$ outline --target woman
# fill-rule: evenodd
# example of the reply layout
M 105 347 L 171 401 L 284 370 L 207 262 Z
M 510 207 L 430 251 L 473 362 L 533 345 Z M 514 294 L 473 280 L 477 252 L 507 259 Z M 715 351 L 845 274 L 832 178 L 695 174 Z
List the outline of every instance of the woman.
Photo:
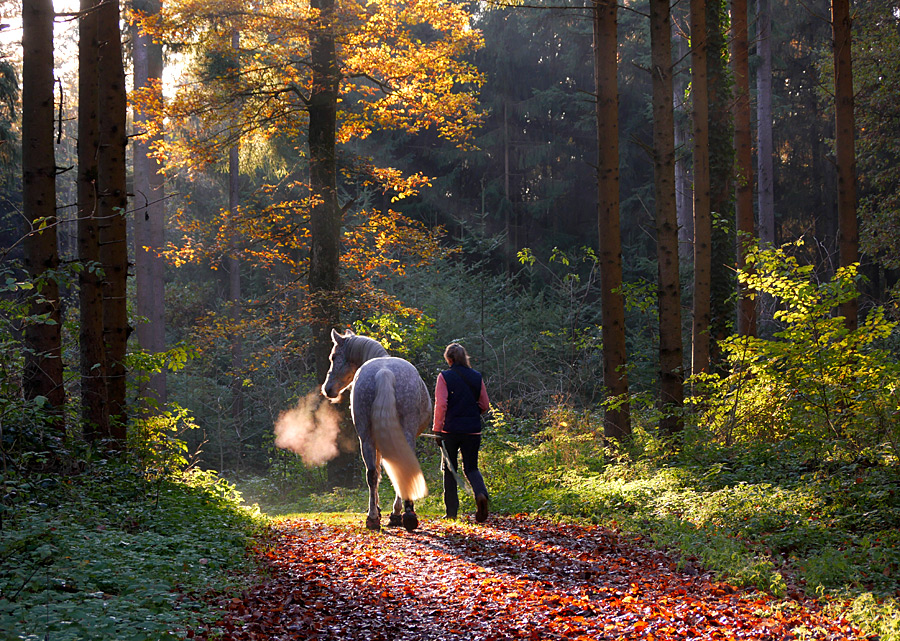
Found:
M 446 508 L 446 518 L 456 518 L 459 506 L 458 489 L 455 475 L 458 453 L 462 454 L 464 472 L 475 494 L 476 508 L 475 520 L 483 523 L 488 517 L 488 494 L 483 477 L 478 469 L 478 454 L 481 442 L 481 415 L 489 410 L 490 404 L 482 376 L 479 372 L 471 368 L 469 357 L 465 349 L 457 343 L 452 343 L 445 350 L 444 357 L 450 368 L 438 375 L 435 393 L 433 431 L 440 437 L 450 460 L 442 459 L 443 483 L 443 496 Z

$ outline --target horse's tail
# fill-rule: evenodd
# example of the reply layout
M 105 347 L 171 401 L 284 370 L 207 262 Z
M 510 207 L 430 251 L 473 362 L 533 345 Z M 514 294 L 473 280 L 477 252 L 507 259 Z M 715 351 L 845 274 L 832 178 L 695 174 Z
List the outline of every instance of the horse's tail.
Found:
M 404 500 L 419 500 L 428 494 L 427 486 L 418 461 L 403 432 L 398 414 L 394 387 L 395 379 L 394 375 L 389 369 L 382 369 L 375 374 L 376 392 L 371 414 L 374 440 L 381 455 L 384 468 L 389 476 L 398 495 Z

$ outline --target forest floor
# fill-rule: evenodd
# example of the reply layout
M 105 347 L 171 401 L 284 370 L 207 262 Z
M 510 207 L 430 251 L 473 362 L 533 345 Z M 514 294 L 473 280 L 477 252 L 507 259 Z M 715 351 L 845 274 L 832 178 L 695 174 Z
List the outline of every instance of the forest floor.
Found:
M 725 639 L 862 639 L 847 621 L 830 617 L 812 599 L 777 599 L 716 581 L 701 569 L 642 544 L 641 539 L 601 527 L 564 524 L 522 516 L 491 516 L 485 524 L 475 524 L 470 517 L 454 521 L 425 518 L 415 532 L 389 527 L 378 533 L 363 529 L 364 514 L 294 517 L 275 522 L 273 536 L 259 552 L 264 572 L 240 597 L 219 597 L 220 619 L 207 627 L 188 631 L 187 637 L 232 640 L 338 639 L 408 641 L 478 640 Z

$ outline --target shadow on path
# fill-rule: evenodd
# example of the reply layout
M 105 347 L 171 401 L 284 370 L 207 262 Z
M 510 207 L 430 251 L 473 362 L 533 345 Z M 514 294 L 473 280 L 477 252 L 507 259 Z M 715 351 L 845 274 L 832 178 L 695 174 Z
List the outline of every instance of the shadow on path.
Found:
M 564 525 L 529 518 L 492 516 L 483 526 L 464 521 L 425 520 L 412 534 L 400 529 L 376 533 L 301 519 L 280 524 L 275 547 L 265 554 L 272 575 L 241 598 L 227 601 L 216 635 L 193 630 L 188 636 L 246 640 L 329 639 L 403 641 L 482 640 L 714 639 L 860 639 L 848 623 L 828 619 L 811 603 L 780 601 L 736 589 L 696 571 L 677 571 L 673 560 L 661 552 L 639 546 L 636 541 L 600 527 Z

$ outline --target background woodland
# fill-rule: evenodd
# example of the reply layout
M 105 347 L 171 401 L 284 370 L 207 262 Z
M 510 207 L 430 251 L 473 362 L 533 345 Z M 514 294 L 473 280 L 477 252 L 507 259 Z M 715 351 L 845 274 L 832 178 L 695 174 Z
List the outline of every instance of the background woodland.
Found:
M 351 509 L 364 476 L 346 406 L 336 427 L 322 422 L 318 388 L 327 369 L 331 327 L 351 328 L 415 364 L 431 387 L 449 341 L 463 342 L 485 379 L 494 406 L 483 456 L 493 502 L 503 512 L 543 511 L 619 524 L 677 547 L 708 550 L 700 560 L 759 589 L 874 598 L 895 624 L 900 436 L 900 334 L 896 331 L 900 229 L 900 5 L 896 1 L 656 0 L 500 4 L 429 0 L 204 1 L 3 0 L 0 54 L 0 455 L 5 493 L 0 506 L 13 517 L 40 480 L 106 478 L 96 465 L 116 459 L 158 492 L 173 477 L 198 473 L 220 498 L 232 496 L 215 474 L 228 478 L 265 509 Z M 276 446 L 276 426 L 291 416 L 304 444 L 292 452 Z M 338 455 L 325 461 L 309 453 L 325 437 L 336 441 Z M 419 455 L 436 466 L 436 455 L 421 444 Z

